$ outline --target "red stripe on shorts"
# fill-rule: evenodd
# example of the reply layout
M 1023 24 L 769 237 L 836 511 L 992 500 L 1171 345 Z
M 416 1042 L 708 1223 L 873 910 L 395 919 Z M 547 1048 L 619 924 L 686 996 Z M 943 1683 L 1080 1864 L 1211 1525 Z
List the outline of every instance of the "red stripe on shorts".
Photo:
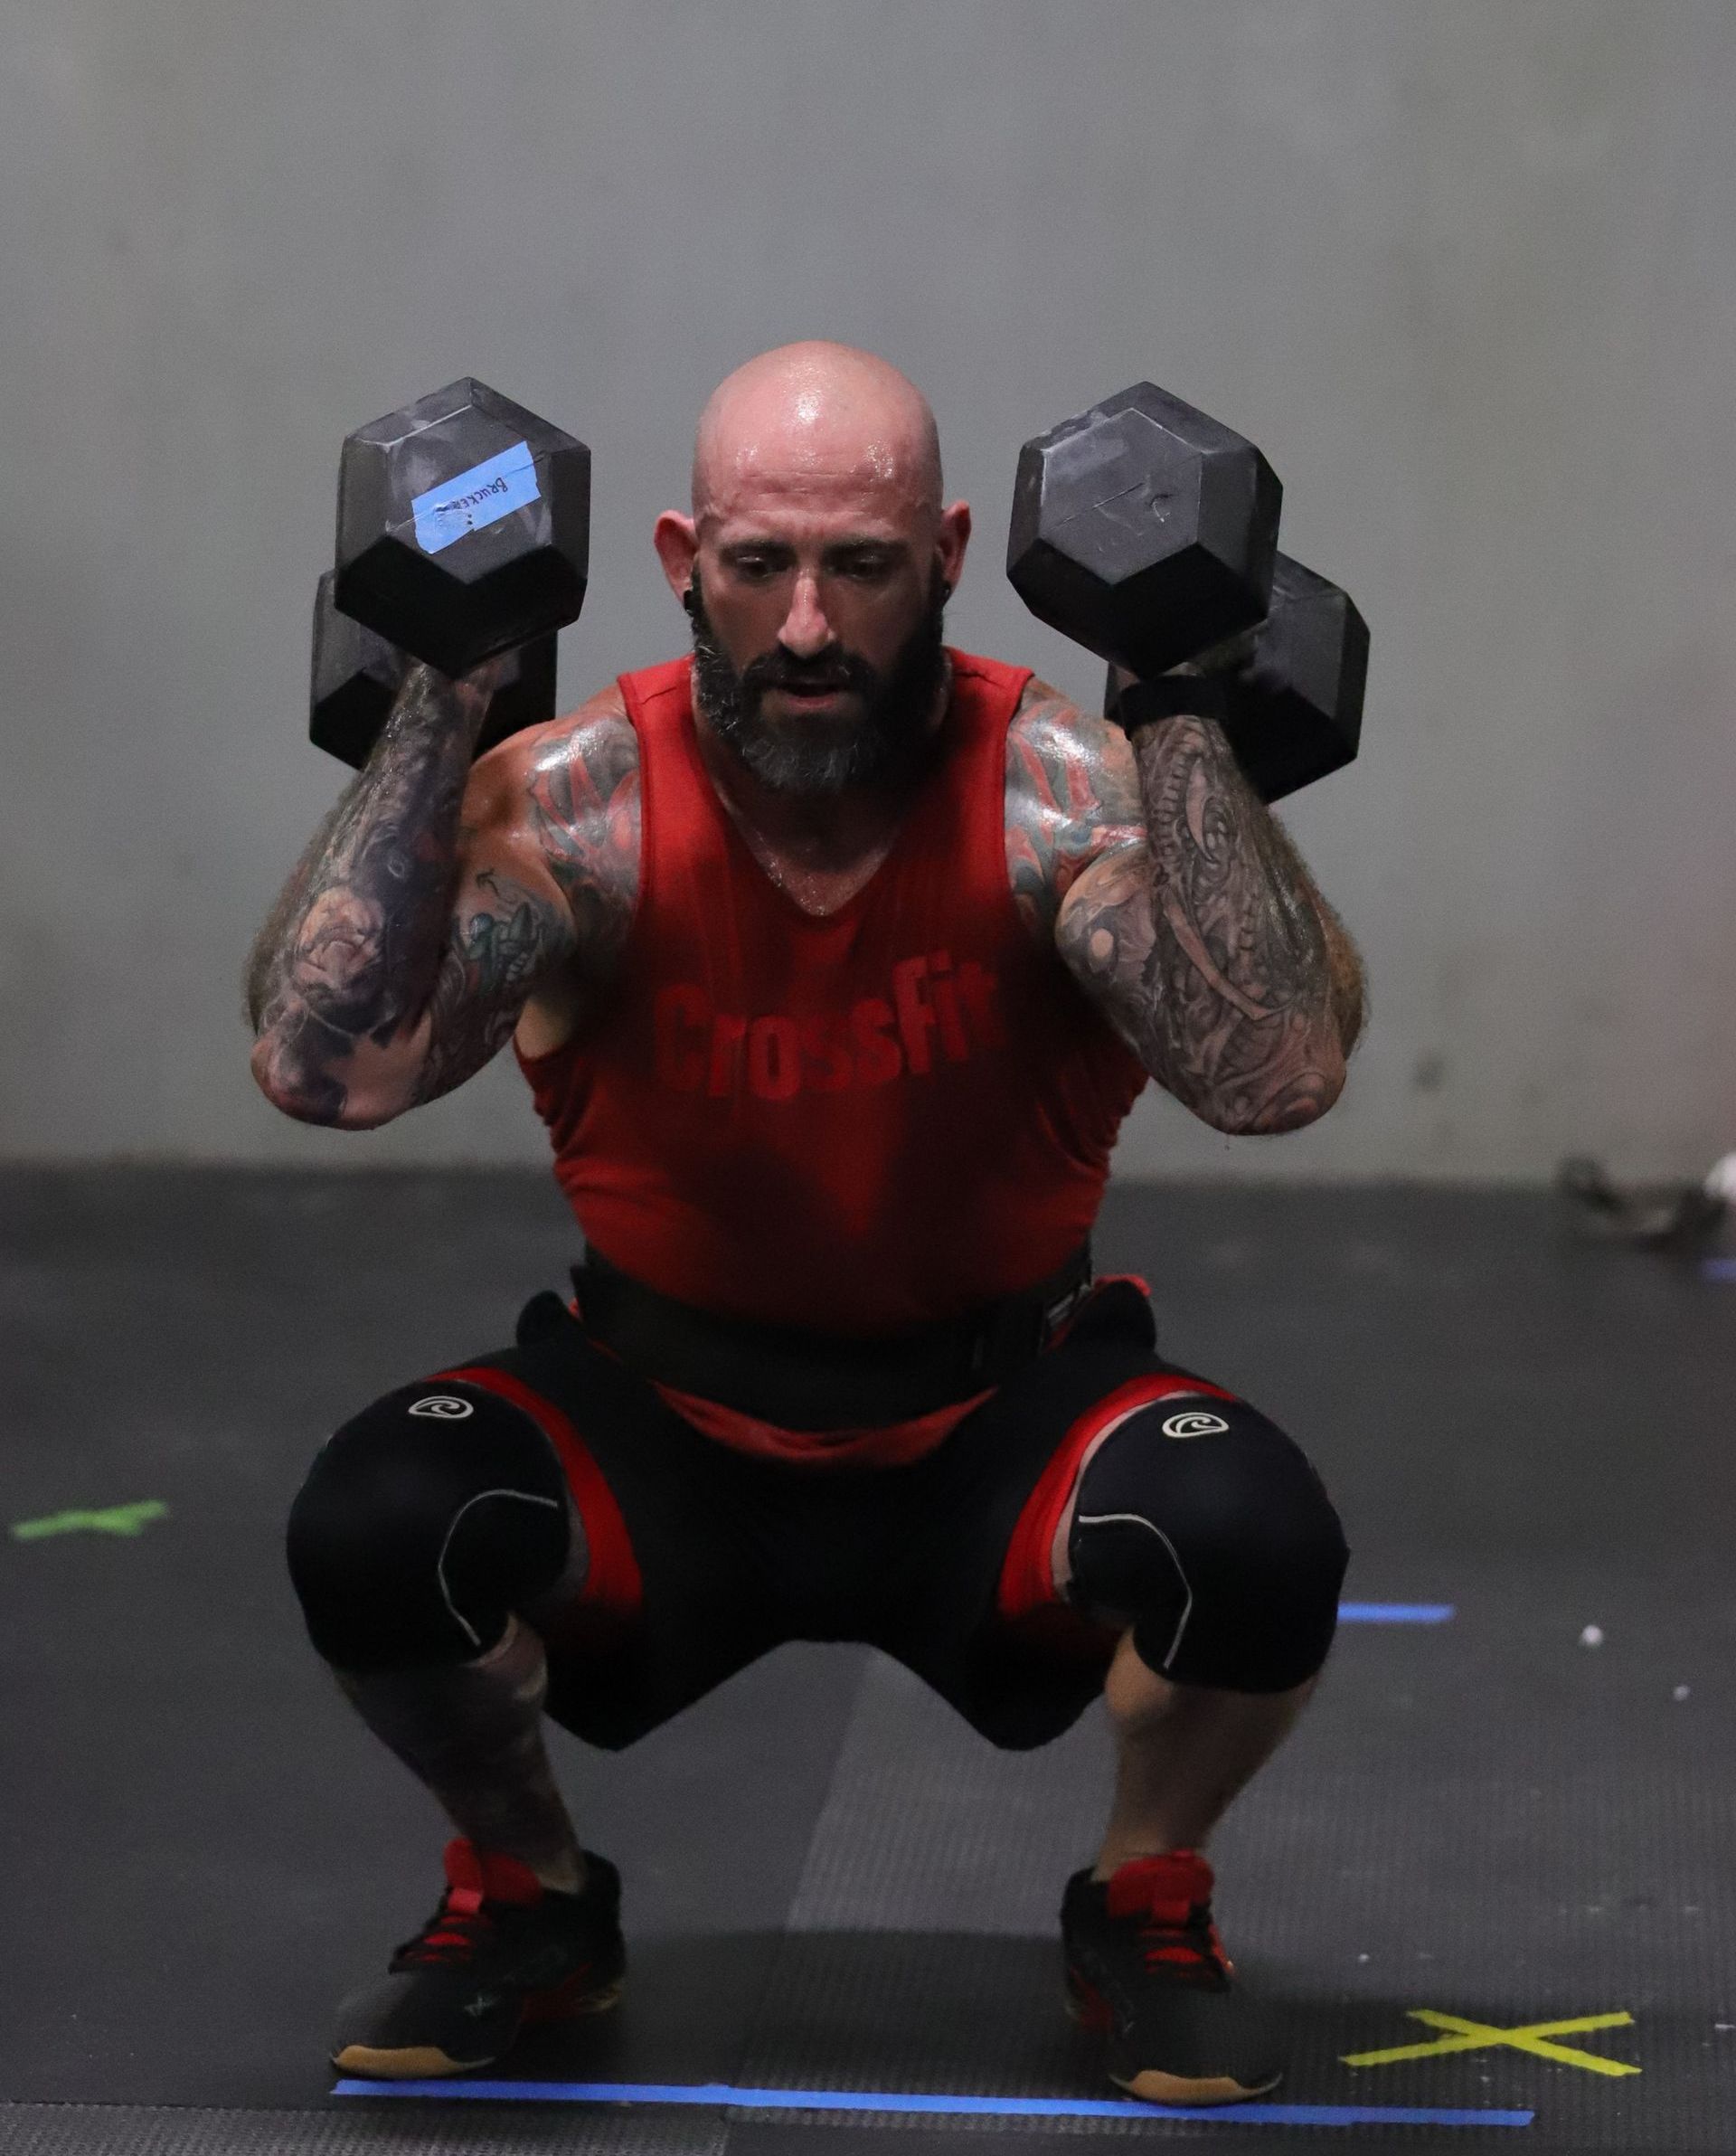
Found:
M 578 1603 L 625 1618 L 637 1615 L 642 1599 L 641 1575 L 620 1509 L 603 1476 L 568 1417 L 560 1409 L 512 1375 L 489 1366 L 453 1368 L 439 1374 L 441 1378 L 473 1385 L 509 1402 L 532 1418 L 555 1448 L 577 1504 L 589 1548 L 589 1565 Z
M 1020 1515 L 1010 1539 L 997 1587 L 996 1610 L 1003 1620 L 1014 1621 L 1057 1603 L 1052 1556 L 1055 1536 L 1076 1480 L 1083 1455 L 1109 1426 L 1130 1412 L 1175 1396 L 1201 1396 L 1232 1402 L 1237 1396 L 1201 1379 L 1176 1373 L 1149 1375 L 1127 1381 L 1085 1411 L 1068 1430 Z

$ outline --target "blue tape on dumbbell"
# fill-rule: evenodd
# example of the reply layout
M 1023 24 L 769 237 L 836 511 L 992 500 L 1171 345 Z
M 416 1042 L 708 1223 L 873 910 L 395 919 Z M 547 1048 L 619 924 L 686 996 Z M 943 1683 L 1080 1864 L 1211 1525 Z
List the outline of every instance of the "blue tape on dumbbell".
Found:
M 435 554 L 471 533 L 483 530 L 541 497 L 533 459 L 526 442 L 521 441 L 411 500 L 416 540 L 425 553 Z

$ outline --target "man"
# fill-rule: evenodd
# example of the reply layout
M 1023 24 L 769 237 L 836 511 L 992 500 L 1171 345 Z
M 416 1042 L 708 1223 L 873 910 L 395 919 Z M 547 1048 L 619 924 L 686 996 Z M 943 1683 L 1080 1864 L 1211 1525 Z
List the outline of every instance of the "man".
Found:
M 448 2074 L 498 2057 L 527 2018 L 611 2004 L 624 1972 L 615 1870 L 580 1845 L 542 1749 L 543 1709 L 592 1743 L 627 1745 L 785 1638 L 866 1640 L 900 1657 L 998 1744 L 1042 1744 L 1103 1692 L 1120 1749 L 1104 1843 L 1066 1888 L 1061 1921 L 1071 2009 L 1109 2033 L 1113 2078 L 1157 2103 L 1230 2102 L 1273 2085 L 1279 2061 L 1217 1942 L 1203 1845 L 1222 1811 L 1290 1726 L 1328 1650 L 1346 1553 L 1322 1486 L 1294 1443 L 1243 1402 L 1161 1361 L 1140 1284 L 1090 1281 L 1086 1245 L 1118 1125 L 1148 1075 L 1220 1130 L 1280 1133 L 1312 1121 L 1337 1097 L 1362 1014 L 1354 950 L 1210 720 L 1177 714 L 1127 737 L 1016 669 L 946 648 L 940 618 L 967 555 L 968 507 L 944 504 L 933 416 L 908 380 L 865 353 L 805 343 L 750 361 L 711 399 L 696 440 L 692 515 L 659 518 L 656 552 L 693 628 L 692 657 L 625 676 L 575 714 L 471 760 L 489 684 L 412 667 L 373 756 L 298 866 L 254 950 L 250 982 L 258 1082 L 285 1112 L 343 1128 L 371 1128 L 461 1083 L 513 1038 L 588 1243 L 573 1306 L 539 1297 L 511 1348 L 389 1394 L 330 1439 L 294 1508 L 289 1561 L 314 1640 L 368 1724 L 427 1785 L 456 1825 L 439 1913 L 340 2014 L 335 2063 L 361 2075 Z

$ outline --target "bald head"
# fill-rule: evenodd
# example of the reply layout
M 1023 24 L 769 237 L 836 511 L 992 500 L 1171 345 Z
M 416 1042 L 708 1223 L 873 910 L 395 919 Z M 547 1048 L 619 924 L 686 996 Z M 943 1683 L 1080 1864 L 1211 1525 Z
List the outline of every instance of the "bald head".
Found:
M 942 481 L 936 423 L 927 400 L 896 367 L 873 355 L 839 344 L 811 340 L 782 346 L 750 360 L 728 377 L 712 395 L 699 421 L 693 471 L 693 511 L 700 526 L 767 498 L 795 498 L 846 489 L 900 524 L 921 524 L 940 515 Z
M 935 419 L 925 399 L 896 368 L 870 354 L 835 344 L 809 341 L 764 354 L 731 374 L 708 402 L 696 434 L 691 515 L 664 512 L 653 535 L 665 575 L 693 623 L 696 703 L 709 734 L 763 784 L 779 791 L 826 794 L 887 779 L 918 753 L 944 708 L 943 610 L 961 571 L 971 525 L 967 504 L 943 505 Z

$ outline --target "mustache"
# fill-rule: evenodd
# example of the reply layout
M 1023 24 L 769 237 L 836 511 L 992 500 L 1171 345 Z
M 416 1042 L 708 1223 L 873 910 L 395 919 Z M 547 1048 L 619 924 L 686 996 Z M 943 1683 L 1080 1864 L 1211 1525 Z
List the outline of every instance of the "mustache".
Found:
M 804 661 L 778 649 L 750 662 L 740 676 L 741 689 L 750 696 L 777 689 L 802 692 L 852 690 L 862 695 L 871 695 L 879 684 L 875 670 L 857 656 L 843 650 L 822 653 Z

